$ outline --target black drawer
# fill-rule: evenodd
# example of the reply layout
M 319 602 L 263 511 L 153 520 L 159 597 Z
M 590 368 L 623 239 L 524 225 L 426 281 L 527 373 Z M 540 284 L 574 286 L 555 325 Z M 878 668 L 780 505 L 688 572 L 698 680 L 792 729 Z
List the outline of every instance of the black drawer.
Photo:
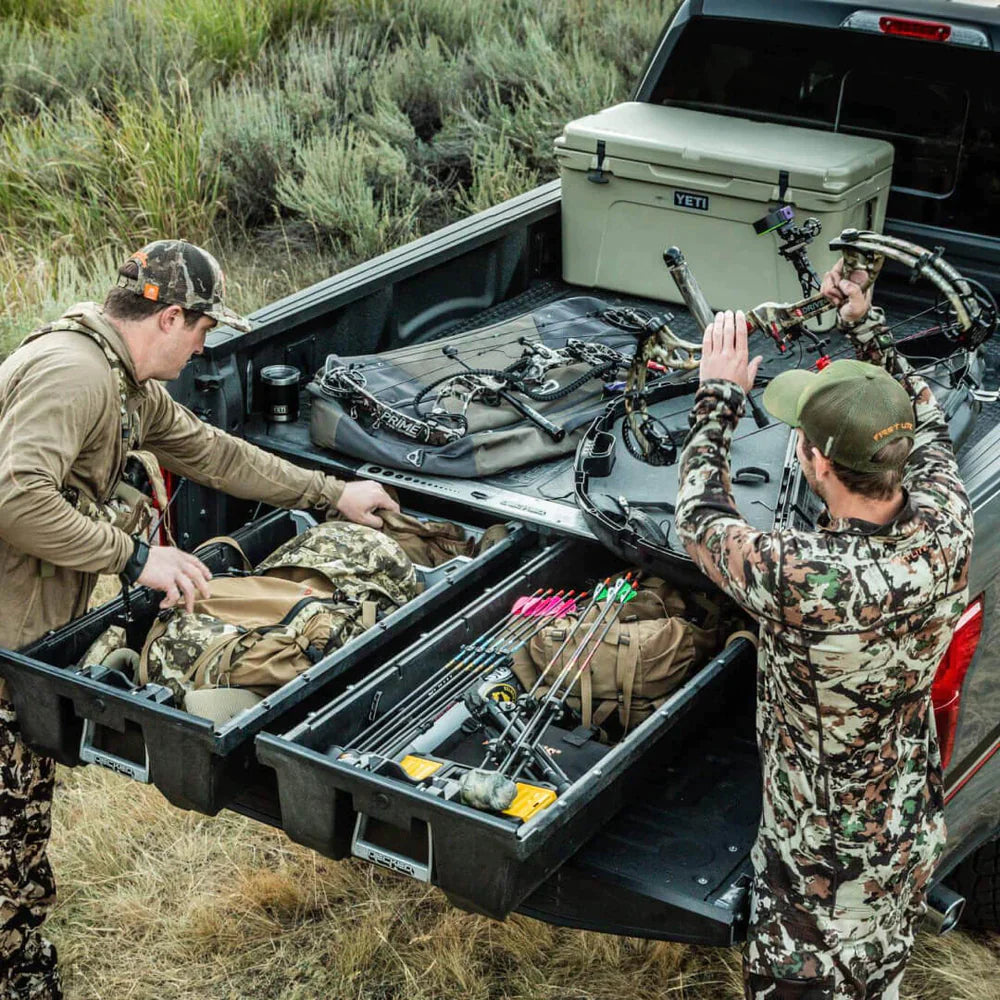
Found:
M 124 617 L 121 596 L 18 652 L 0 649 L 0 673 L 6 680 L 23 736 L 35 749 L 70 767 L 81 763 L 81 743 L 85 759 L 154 785 L 175 805 L 213 815 L 226 805 L 275 824 L 279 817 L 273 774 L 258 765 L 253 752 L 253 737 L 267 728 L 282 732 L 342 690 L 347 681 L 377 667 L 482 591 L 483 586 L 502 578 L 536 545 L 535 536 L 521 525 L 512 524 L 507 538 L 473 559 L 459 558 L 429 571 L 417 570 L 427 588 L 419 596 L 260 702 L 221 725 L 151 699 L 144 688 L 133 691 L 80 674 L 74 667 L 98 635 Z M 296 533 L 296 514 L 279 510 L 232 532 L 254 564 Z M 157 596 L 141 588 L 132 591 L 131 604 L 137 635 L 143 635 L 157 612 Z M 204 560 L 215 573 L 229 567 L 234 556 L 231 548 L 217 543 L 203 552 Z
M 408 694 L 427 682 L 449 661 L 508 612 L 518 597 L 545 588 L 582 588 L 581 581 L 616 572 L 621 567 L 615 557 L 591 543 L 563 540 L 544 549 L 502 583 L 477 598 L 463 611 L 283 736 L 266 733 L 257 737 L 257 758 L 277 772 L 283 827 L 292 838 L 334 859 L 354 855 L 440 886 L 456 905 L 503 919 L 627 803 L 651 762 L 661 762 L 673 741 L 685 739 L 739 663 L 748 663 L 755 653 L 746 639 L 737 640 L 676 690 L 659 709 L 613 748 L 588 743 L 589 758 L 574 757 L 576 774 L 570 786 L 552 804 L 524 821 L 476 809 L 421 787 L 382 768 L 380 773 L 342 760 L 343 748 L 378 719 L 387 719 Z

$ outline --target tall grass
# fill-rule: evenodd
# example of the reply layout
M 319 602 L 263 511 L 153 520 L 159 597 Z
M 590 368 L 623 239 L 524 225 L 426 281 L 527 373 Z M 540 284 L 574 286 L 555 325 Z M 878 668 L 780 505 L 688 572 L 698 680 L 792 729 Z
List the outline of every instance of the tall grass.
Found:
M 122 0 L 25 0 L 0 11 L 0 106 L 0 336 L 0 354 L 49 305 L 61 299 L 49 278 L 37 285 L 39 259 L 93 259 L 95 248 L 119 254 L 157 235 L 179 235 L 207 243 L 218 253 L 245 247 L 239 258 L 254 273 L 244 286 L 264 290 L 259 280 L 278 253 L 286 283 L 294 287 L 296 266 L 342 268 L 555 176 L 551 142 L 566 120 L 624 98 L 673 0 L 231 0 L 174 0 L 168 5 Z

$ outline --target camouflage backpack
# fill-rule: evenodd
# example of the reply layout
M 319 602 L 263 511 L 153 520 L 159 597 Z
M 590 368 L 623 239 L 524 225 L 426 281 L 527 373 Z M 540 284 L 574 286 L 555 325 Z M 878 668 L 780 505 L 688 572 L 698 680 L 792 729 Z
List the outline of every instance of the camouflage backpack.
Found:
M 725 633 L 721 606 L 703 594 L 689 593 L 686 598 L 660 578 L 648 577 L 639 585 L 637 599 L 628 605 L 629 614 L 613 624 L 603 636 L 586 670 L 581 673 L 566 703 L 580 714 L 583 725 L 599 727 L 605 740 L 617 740 L 646 719 L 680 686 L 715 654 Z M 524 689 L 530 689 L 544 671 L 549 679 L 557 678 L 577 648 L 575 643 L 562 650 L 563 642 L 577 621 L 576 617 L 559 619 L 535 635 L 527 646 L 514 653 L 513 669 Z M 586 615 L 577 636 L 582 639 L 598 612 L 596 608 Z M 548 693 L 550 685 L 543 680 L 537 691 L 541 697 Z
M 307 669 L 325 655 L 374 625 L 379 614 L 392 611 L 416 596 L 419 587 L 411 561 L 395 541 L 374 529 L 346 522 L 326 522 L 286 542 L 246 576 L 220 576 L 210 580 L 211 597 L 196 599 L 193 614 L 177 608 L 156 620 L 146 637 L 139 661 L 139 684 L 153 681 L 169 686 L 181 700 L 188 691 L 207 688 L 240 687 L 265 695 Z

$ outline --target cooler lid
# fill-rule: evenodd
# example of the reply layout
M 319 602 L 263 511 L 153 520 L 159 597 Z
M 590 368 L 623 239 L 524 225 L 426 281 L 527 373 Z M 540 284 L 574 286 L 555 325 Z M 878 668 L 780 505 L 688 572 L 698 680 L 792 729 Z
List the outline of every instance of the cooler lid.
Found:
M 885 141 L 645 103 L 625 102 L 569 123 L 555 143 L 562 148 L 596 154 L 598 140 L 605 142 L 605 156 L 649 163 L 653 165 L 776 184 L 781 171 L 788 171 L 790 187 L 839 194 L 892 166 L 895 147 Z

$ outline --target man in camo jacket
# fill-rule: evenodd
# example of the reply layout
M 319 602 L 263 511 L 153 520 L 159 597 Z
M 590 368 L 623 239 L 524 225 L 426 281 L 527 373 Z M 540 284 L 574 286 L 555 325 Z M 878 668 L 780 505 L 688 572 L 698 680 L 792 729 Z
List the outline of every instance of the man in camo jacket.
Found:
M 924 891 L 943 849 L 945 836 L 941 768 L 930 698 L 932 680 L 966 602 L 974 519 L 955 462 L 946 422 L 927 385 L 896 355 L 881 312 L 839 266 L 824 279 L 823 290 L 839 307 L 840 324 L 862 361 L 836 361 L 819 373 L 797 370 L 780 374 L 764 392 L 764 406 L 798 434 L 797 455 L 807 482 L 827 505 L 815 530 L 755 531 L 738 513 L 730 489 L 729 446 L 761 359 L 749 363 L 744 316 L 721 313 L 705 333 L 700 384 L 682 457 L 676 523 L 685 547 L 706 575 L 761 622 L 757 683 L 757 732 L 763 775 L 763 812 L 752 859 L 755 871 L 744 973 L 746 996 L 752 1000 L 895 1000 L 924 903 Z

